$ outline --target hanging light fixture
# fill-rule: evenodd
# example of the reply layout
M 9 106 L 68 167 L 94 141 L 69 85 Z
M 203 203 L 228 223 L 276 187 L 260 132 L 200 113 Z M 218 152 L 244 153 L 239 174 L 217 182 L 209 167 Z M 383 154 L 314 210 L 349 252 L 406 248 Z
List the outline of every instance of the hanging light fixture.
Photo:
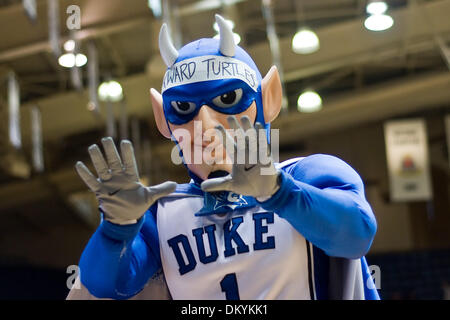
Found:
M 320 42 L 318 37 L 315 32 L 310 29 L 306 28 L 302 28 L 295 34 L 292 40 L 292 49 L 295 53 L 300 54 L 309 54 L 317 51 L 320 47 Z
M 394 23 L 394 21 L 392 17 L 388 15 L 382 14 L 378 14 L 376 15 L 372 15 L 366 18 L 364 25 L 368 30 L 373 31 L 383 31 L 388 29 L 392 27 Z
M 64 43 L 63 48 L 64 46 L 65 51 L 69 52 L 73 52 L 75 48 L 75 41 L 71 39 L 69 40 L 68 40 Z
M 58 58 L 58 63 L 62 66 L 67 68 L 71 68 L 75 66 L 80 67 L 84 66 L 87 62 L 87 57 L 83 54 L 79 53 L 75 55 L 74 53 L 65 53 Z
M 295 5 L 295 10 L 297 25 L 297 31 L 293 37 L 291 44 L 293 52 L 304 55 L 313 53 L 319 50 L 320 46 L 319 38 L 315 32 L 310 28 L 307 27 L 307 19 L 305 11 L 304 4 L 302 1 L 294 1 Z
M 84 66 L 87 62 L 87 56 L 81 53 L 75 53 L 76 42 L 72 39 L 68 39 L 63 45 L 63 49 L 67 52 L 63 54 L 58 58 L 58 63 L 62 66 L 67 68 L 71 68 L 75 66 L 80 67 Z
M 374 0 L 368 2 L 366 8 L 366 12 L 370 15 L 366 19 L 364 23 L 365 28 L 371 31 L 383 31 L 388 29 L 392 27 L 394 23 L 394 21 L 392 17 L 386 14 L 388 7 L 387 3 L 384 1 L 372 1 Z
M 99 86 L 98 91 L 99 100 L 104 101 L 117 102 L 123 99 L 123 91 L 122 87 L 119 82 L 112 80 L 110 81 L 104 82 Z
M 75 64 L 75 55 L 72 53 L 65 53 L 58 58 L 58 63 L 62 66 L 68 68 L 70 68 L 74 66 Z
M 79 53 L 75 55 L 75 65 L 78 67 L 84 66 L 87 62 L 87 58 L 86 55 Z
M 301 94 L 300 95 L 298 99 L 297 104 L 298 111 L 308 113 L 319 111 L 322 107 L 322 100 L 320 96 L 317 92 L 310 90 L 306 90 L 308 91 L 305 91 Z
M 383 14 L 387 11 L 388 7 L 387 3 L 384 1 L 369 1 L 367 4 L 366 8 L 366 12 L 371 15 Z

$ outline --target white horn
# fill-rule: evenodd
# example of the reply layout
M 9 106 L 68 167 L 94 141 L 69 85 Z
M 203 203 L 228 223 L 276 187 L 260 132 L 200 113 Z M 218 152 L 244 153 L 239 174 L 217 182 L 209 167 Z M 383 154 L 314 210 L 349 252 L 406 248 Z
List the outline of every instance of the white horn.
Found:
M 160 53 L 166 65 L 170 68 L 174 63 L 178 57 L 179 53 L 178 52 L 172 43 L 171 39 L 169 34 L 167 25 L 164 22 L 160 30 L 159 37 L 159 41 Z
M 220 43 L 220 51 L 223 55 L 231 57 L 235 55 L 235 46 L 236 46 L 234 41 L 233 32 L 231 28 L 225 20 L 224 18 L 217 14 L 214 16 L 219 27 Z

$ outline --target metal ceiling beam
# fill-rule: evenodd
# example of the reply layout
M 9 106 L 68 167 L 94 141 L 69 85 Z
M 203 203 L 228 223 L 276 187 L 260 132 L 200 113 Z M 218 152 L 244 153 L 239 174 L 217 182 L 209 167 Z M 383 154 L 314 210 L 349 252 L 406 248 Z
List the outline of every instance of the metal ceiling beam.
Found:
M 438 48 L 433 35 L 438 34 L 444 37 L 450 35 L 450 20 L 447 15 L 450 10 L 450 0 L 443 0 L 423 3 L 415 10 L 404 8 L 389 11 L 395 22 L 392 28 L 383 32 L 373 32 L 365 29 L 363 25 L 364 19 L 360 18 L 330 25 L 315 30 L 320 40 L 321 46 L 320 50 L 313 54 L 307 55 L 299 55 L 294 53 L 291 48 L 291 37 L 280 38 L 283 65 L 285 70 L 285 80 L 289 81 L 331 71 L 343 67 L 360 63 L 366 63 L 389 56 L 401 55 L 417 50 Z M 267 43 L 261 43 L 248 49 L 249 53 L 259 65 L 262 71 L 269 70 L 271 62 L 266 58 L 269 47 Z M 429 25 L 424 17 L 423 11 L 433 18 L 433 26 Z
M 144 15 L 121 21 L 112 23 L 105 26 L 84 28 L 76 32 L 76 38 L 81 41 L 93 38 L 102 37 L 130 30 L 143 25 L 147 25 L 151 23 L 159 25 L 159 21 L 149 20 L 148 15 Z M 50 43 L 46 40 L 45 40 L 5 50 L 0 53 L 0 63 L 2 63 L 42 52 L 50 52 L 51 50 Z M 178 16 L 183 16 L 207 10 L 212 10 L 220 8 L 222 4 L 222 0 L 203 0 L 181 7 L 176 8 Z M 19 14 L 23 9 L 21 4 L 19 4 L 7 9 L 12 14 Z M 227 3 L 229 5 L 241 2 L 246 0 L 228 0 Z M 61 44 L 68 39 L 68 35 L 61 37 Z M 152 28 L 152 30 L 157 30 L 160 28 Z
M 273 128 L 284 128 L 280 132 L 280 145 L 296 143 L 314 135 L 328 134 L 333 131 L 341 129 L 410 114 L 419 111 L 448 106 L 450 99 L 450 72 L 442 72 L 408 78 L 407 80 L 388 82 L 376 88 L 357 93 L 353 92 L 338 100 L 325 102 L 322 110 L 318 112 L 309 114 L 299 113 L 292 113 L 287 117 L 278 118 L 273 124 Z
M 396 81 L 386 82 L 381 86 L 362 91 L 354 91 L 346 97 L 336 101 L 324 101 L 324 108 L 321 112 L 310 114 L 290 113 L 289 117 L 281 117 L 274 123 L 274 127 L 283 128 L 280 139 L 282 143 L 289 143 L 293 140 L 300 139 L 309 135 L 318 134 L 356 124 L 360 124 L 414 111 L 446 105 L 450 100 L 450 72 L 418 76 L 410 76 Z M 98 128 L 99 124 L 96 118 L 85 107 L 88 101 L 87 93 L 72 93 L 39 100 L 38 104 L 41 108 L 43 123 L 43 134 L 44 140 L 58 140 L 65 136 Z M 153 87 L 158 88 L 160 83 L 156 81 L 151 81 L 144 75 L 139 75 L 120 80 L 128 97 L 129 114 L 153 121 L 153 117 L 148 95 L 148 88 Z M 24 136 L 28 136 L 30 132 L 29 123 L 24 123 L 22 129 Z M 21 112 L 25 113 L 32 104 L 23 105 Z M 100 115 L 104 118 L 104 112 Z
M 285 79 L 287 82 L 301 79 L 343 68 L 354 65 L 362 65 L 372 63 L 379 63 L 382 61 L 398 57 L 403 57 L 409 54 L 418 54 L 436 49 L 436 42 L 432 39 L 424 39 L 424 40 L 411 43 L 410 42 L 406 48 L 403 43 L 392 43 L 383 48 L 380 48 L 376 50 L 368 50 L 361 52 L 355 53 L 345 56 L 327 59 L 316 64 L 307 65 L 297 68 L 289 68 L 285 75 Z
M 118 77 L 122 77 L 126 75 L 127 66 L 125 61 L 124 59 L 119 52 L 119 51 L 114 45 L 112 42 L 111 38 L 107 35 L 100 37 L 101 43 L 106 47 L 108 52 L 109 52 L 110 56 L 116 67 L 116 76 Z
M 286 70 L 294 70 L 290 72 L 286 72 L 285 76 L 287 81 L 329 71 L 347 65 L 352 65 L 356 58 L 360 62 L 368 62 L 380 51 L 386 51 L 389 47 L 394 48 L 393 54 L 400 54 L 397 50 L 406 44 L 412 47 L 416 46 L 419 40 L 424 43 L 428 43 L 426 39 L 432 39 L 434 34 L 438 33 L 443 36 L 450 34 L 450 21 L 446 14 L 450 9 L 450 0 L 442 0 L 418 5 L 416 10 L 411 10 L 404 8 L 391 12 L 395 20 L 395 24 L 392 29 L 382 33 L 376 33 L 363 29 L 363 19 L 355 19 L 345 22 L 336 24 L 318 29 L 317 33 L 321 41 L 321 50 L 313 55 L 301 56 L 297 55 L 290 50 L 291 42 L 291 37 L 280 39 L 282 58 Z M 110 24 L 106 26 L 82 29 L 77 34 L 77 38 L 81 40 L 109 35 L 132 29 L 150 23 L 149 19 L 145 16 Z M 0 63 L 6 62 L 22 57 L 44 51 L 50 51 L 49 41 L 40 41 L 0 52 Z M 258 63 L 262 64 L 268 71 L 271 63 L 267 57 L 268 47 L 267 43 L 263 43 L 247 49 Z M 423 10 L 435 18 L 432 29 L 420 14 Z M 217 9 L 222 1 L 212 1 L 210 7 L 205 4 L 205 8 L 210 8 L 214 4 Z M 152 21 L 152 30 L 158 30 L 160 21 Z M 189 11 L 182 11 L 184 7 L 179 9 L 181 15 L 188 14 Z M 410 25 L 409 21 L 415 21 L 414 25 Z M 204 1 L 195 3 L 200 5 Z
M 416 26 L 409 33 L 412 37 L 408 44 L 408 48 L 402 47 L 402 32 L 408 11 L 403 9 L 391 14 L 396 18 L 396 30 L 388 31 L 382 34 L 375 34 L 363 29 L 361 19 L 337 24 L 317 31 L 322 40 L 322 49 L 317 53 L 307 56 L 299 56 L 290 51 L 290 39 L 281 39 L 283 62 L 286 70 L 293 70 L 285 74 L 286 80 L 293 80 L 315 74 L 332 71 L 344 67 L 372 61 L 382 61 L 387 58 L 400 55 L 405 52 L 418 52 L 432 49 L 436 44 L 431 36 L 431 31 L 422 25 L 418 16 Z M 42 115 L 44 131 L 44 139 L 50 140 L 96 128 L 99 124 L 97 120 L 85 107 L 88 101 L 86 92 L 78 93 L 69 91 L 69 93 L 52 96 L 25 104 L 22 109 L 24 113 L 29 105 L 38 104 L 42 111 Z M 148 75 L 143 73 L 120 79 L 128 98 L 128 103 L 130 114 L 142 117 L 151 117 L 151 109 L 148 93 L 149 87 L 160 88 L 161 82 L 161 75 L 152 73 Z M 436 14 L 435 29 L 442 34 L 446 31 L 450 32 L 450 19 L 441 18 L 446 12 L 450 12 L 450 0 L 445 0 L 423 4 L 430 14 Z M 249 53 L 253 57 L 263 74 L 270 68 L 269 49 L 267 44 L 262 44 L 248 49 Z M 439 92 L 431 90 L 432 94 L 424 91 L 423 98 L 433 102 L 435 96 L 439 96 Z M 357 115 L 366 104 L 362 103 L 353 110 Z M 29 134 L 27 125 L 23 124 L 24 135 Z M 438 87 L 447 92 L 449 87 Z M 403 99 L 402 95 L 395 98 Z M 355 99 L 359 96 L 353 95 Z
M 61 91 L 65 89 L 67 85 L 68 79 L 68 75 L 64 72 L 62 67 L 58 64 L 57 60 L 54 55 L 49 52 L 45 52 L 43 55 L 48 62 L 51 67 L 57 75 L 59 84 L 59 88 Z
M 104 37 L 113 34 L 122 32 L 136 28 L 141 26 L 150 24 L 148 17 L 135 17 L 135 18 L 119 22 L 117 22 L 101 27 L 92 27 L 83 29 L 75 33 L 76 39 L 81 41 L 93 38 Z M 51 52 L 50 41 L 44 40 L 37 42 L 6 50 L 0 52 L 0 63 L 4 63 L 9 61 L 44 52 Z M 62 44 L 69 39 L 68 35 L 61 37 L 61 44 Z
M 203 11 L 208 11 L 217 9 L 221 8 L 224 2 L 226 2 L 226 5 L 233 5 L 247 0 L 200 0 L 188 5 L 178 7 L 175 12 L 180 16 L 184 16 L 192 14 L 197 14 Z
M 344 8 L 338 8 L 340 9 L 326 10 L 320 10 L 308 13 L 305 19 L 301 21 L 298 21 L 298 14 L 294 13 L 278 13 L 275 17 L 275 23 L 298 23 L 300 27 L 302 24 L 306 24 L 312 21 L 317 20 L 327 19 L 346 18 L 356 17 L 357 15 L 356 10 L 352 9 Z M 250 28 L 261 29 L 261 30 L 265 29 L 264 21 L 254 20 L 249 20 L 245 22 L 245 27 Z

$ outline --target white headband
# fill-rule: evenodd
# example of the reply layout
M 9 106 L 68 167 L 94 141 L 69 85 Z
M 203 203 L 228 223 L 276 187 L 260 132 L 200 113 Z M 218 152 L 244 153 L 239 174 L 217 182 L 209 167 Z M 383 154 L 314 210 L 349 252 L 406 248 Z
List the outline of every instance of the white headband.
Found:
M 170 88 L 181 85 L 205 81 L 228 79 L 239 79 L 245 82 L 256 92 L 258 88 L 258 84 L 256 72 L 245 63 L 242 61 L 234 58 L 222 56 L 208 55 L 187 59 L 174 64 L 166 71 L 163 81 L 162 92 Z

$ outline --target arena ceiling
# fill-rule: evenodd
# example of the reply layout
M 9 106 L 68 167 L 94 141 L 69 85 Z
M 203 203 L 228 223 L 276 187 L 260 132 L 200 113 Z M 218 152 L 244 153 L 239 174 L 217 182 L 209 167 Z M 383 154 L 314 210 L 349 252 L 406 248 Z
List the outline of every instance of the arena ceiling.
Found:
M 379 33 L 369 31 L 363 28 L 366 1 L 356 0 L 329 0 L 313 1 L 276 0 L 272 4 L 281 51 L 281 61 L 284 72 L 285 88 L 291 111 L 295 112 L 297 95 L 306 88 L 314 88 L 322 95 L 326 109 L 331 109 L 337 100 L 349 95 L 353 99 L 382 86 L 404 85 L 422 77 L 430 81 L 438 79 L 439 74 L 445 77 L 447 69 L 436 37 L 447 40 L 450 33 L 450 2 L 445 0 L 425 1 L 412 1 L 400 0 L 390 1 L 390 14 L 394 17 L 395 27 L 385 32 Z M 51 52 L 48 37 L 48 27 L 46 1 L 38 1 L 38 21 L 34 24 L 30 22 L 25 14 L 20 1 L 9 1 L 0 2 L 0 19 L 2 26 L 0 33 L 0 65 L 2 71 L 15 70 L 20 82 L 22 106 L 24 112 L 30 105 L 37 104 L 41 110 L 44 121 L 44 138 L 50 140 L 81 133 L 92 129 L 97 121 L 86 108 L 88 98 L 85 91 L 77 92 L 71 87 L 69 70 L 59 66 Z M 111 76 L 120 80 L 124 87 L 130 114 L 146 118 L 151 112 L 148 96 L 148 87 L 159 88 L 164 68 L 158 51 L 157 38 L 162 19 L 155 19 L 145 0 L 130 0 L 125 7 L 120 0 L 60 1 L 61 19 L 60 25 L 64 26 L 66 14 L 64 8 L 76 2 L 81 8 L 82 29 L 75 34 L 81 45 L 80 51 L 86 53 L 88 43 L 93 41 L 98 50 L 101 78 Z M 262 13 L 260 0 L 228 0 L 228 9 L 223 8 L 220 1 L 184 1 L 172 1 L 172 17 L 177 17 L 175 39 L 180 45 L 201 37 L 210 37 L 214 35 L 212 25 L 214 13 L 219 12 L 231 17 L 236 23 L 235 29 L 242 37 L 241 45 L 251 53 L 263 74 L 269 69 L 273 62 L 266 34 L 266 22 Z M 315 28 L 321 42 L 321 49 L 316 53 L 309 55 L 296 55 L 290 48 L 291 38 L 298 28 L 305 25 Z M 87 85 L 86 67 L 82 67 L 83 81 Z M 28 125 L 24 122 L 23 129 L 26 138 Z M 62 33 L 63 40 L 69 36 L 68 32 Z M 435 94 L 427 89 L 431 99 Z

